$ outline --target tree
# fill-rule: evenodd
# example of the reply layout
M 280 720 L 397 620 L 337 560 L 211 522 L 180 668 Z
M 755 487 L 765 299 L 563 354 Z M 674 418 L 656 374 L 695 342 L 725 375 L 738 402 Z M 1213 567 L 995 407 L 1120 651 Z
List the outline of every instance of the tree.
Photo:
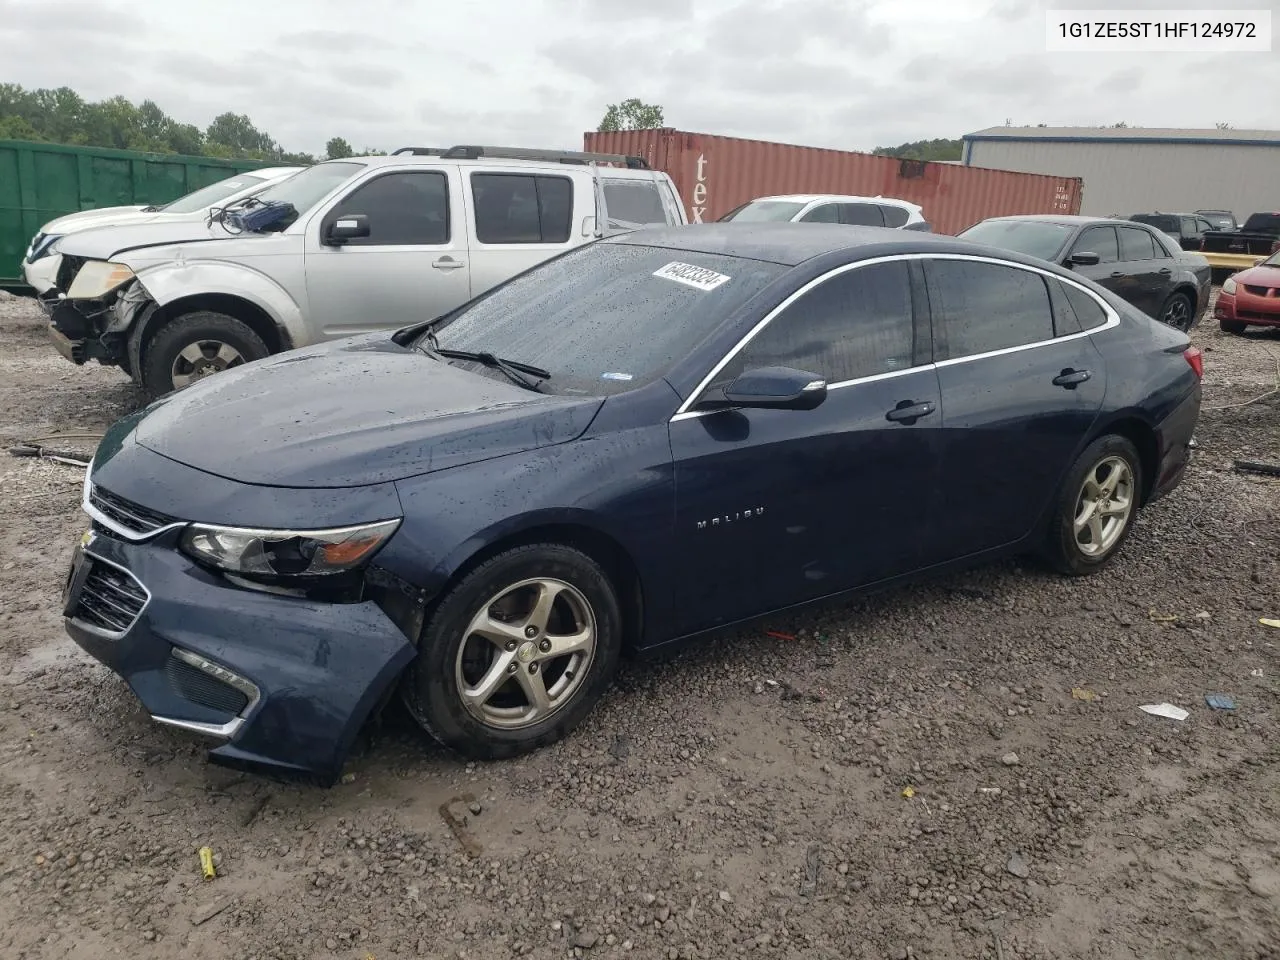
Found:
M 326 142 L 326 158 L 331 160 L 348 158 L 354 155 L 352 149 L 347 141 L 341 137 L 335 137 Z
M 248 116 L 229 112 L 220 115 L 211 122 L 205 133 L 206 139 L 211 146 L 219 146 L 230 150 L 237 154 L 250 156 L 277 154 L 279 149 L 272 138 L 255 127 Z
M 873 154 L 898 158 L 930 161 L 951 160 L 960 160 L 962 156 L 962 140 L 934 139 L 904 143 L 896 147 L 875 147 Z
M 637 98 L 629 98 L 618 104 L 610 104 L 597 130 L 601 132 L 612 132 L 625 130 L 656 129 L 664 126 L 664 113 L 660 105 L 646 104 Z

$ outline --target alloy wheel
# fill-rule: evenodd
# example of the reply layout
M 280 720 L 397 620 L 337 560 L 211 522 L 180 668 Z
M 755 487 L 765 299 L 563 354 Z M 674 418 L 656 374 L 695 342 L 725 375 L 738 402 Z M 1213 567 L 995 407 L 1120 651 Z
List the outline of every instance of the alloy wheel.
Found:
M 1126 460 L 1117 456 L 1110 456 L 1100 461 L 1086 477 L 1078 495 L 1073 524 L 1076 545 L 1083 555 L 1098 560 L 1107 554 L 1117 543 L 1130 520 L 1135 502 L 1135 487 L 1133 470 Z
M 1185 297 L 1179 295 L 1172 298 L 1165 308 L 1161 321 L 1174 328 L 1184 332 L 1190 326 L 1191 310 Z
M 241 352 L 229 344 L 221 341 L 204 339 L 189 344 L 175 357 L 171 369 L 171 381 L 174 389 L 180 389 L 199 379 L 247 362 Z
M 472 717 L 491 728 L 513 730 L 539 723 L 571 701 L 584 683 L 596 651 L 597 625 L 594 611 L 582 591 L 563 580 L 537 577 L 510 585 L 491 597 L 470 620 L 458 650 L 455 666 L 456 687 L 464 707 Z

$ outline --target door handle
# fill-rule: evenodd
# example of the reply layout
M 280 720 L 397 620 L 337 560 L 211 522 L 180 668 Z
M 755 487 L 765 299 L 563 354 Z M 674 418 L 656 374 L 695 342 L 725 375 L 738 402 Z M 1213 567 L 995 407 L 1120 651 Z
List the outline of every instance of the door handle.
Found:
M 1068 368 L 1062 371 L 1059 376 L 1055 377 L 1052 382 L 1055 385 L 1061 386 L 1068 389 L 1075 389 L 1077 385 L 1091 379 L 1091 372 L 1087 370 L 1075 370 Z
M 919 402 L 904 399 L 891 410 L 886 413 L 886 419 L 892 422 L 899 422 L 910 425 L 920 418 L 932 414 L 935 410 L 935 404 L 929 401 Z
M 442 256 L 432 262 L 432 267 L 439 270 L 449 270 L 461 268 L 466 265 L 462 262 L 458 261 L 449 256 Z
M 1167 267 L 1161 268 L 1158 272 L 1163 275 L 1171 275 L 1171 269 Z

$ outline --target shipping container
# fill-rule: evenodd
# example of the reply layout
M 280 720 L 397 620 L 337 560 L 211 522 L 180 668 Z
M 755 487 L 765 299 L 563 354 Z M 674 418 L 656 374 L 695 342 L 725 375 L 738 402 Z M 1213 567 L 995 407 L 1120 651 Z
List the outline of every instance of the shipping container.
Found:
M 0 140 L 0 287 L 21 285 L 21 264 L 28 245 L 41 226 L 54 218 L 79 211 L 114 206 L 163 204 L 236 173 L 269 165 L 265 162 L 143 153 L 102 148 Z
M 662 129 L 584 134 L 585 150 L 643 157 L 651 166 L 670 175 L 681 192 L 691 222 L 713 222 L 744 203 L 761 196 L 811 193 L 893 197 L 919 204 L 936 233 L 955 234 L 988 217 L 1017 214 L 1078 214 L 1084 189 L 1080 178 L 1016 173 L 947 163 L 906 160 L 883 156 Z

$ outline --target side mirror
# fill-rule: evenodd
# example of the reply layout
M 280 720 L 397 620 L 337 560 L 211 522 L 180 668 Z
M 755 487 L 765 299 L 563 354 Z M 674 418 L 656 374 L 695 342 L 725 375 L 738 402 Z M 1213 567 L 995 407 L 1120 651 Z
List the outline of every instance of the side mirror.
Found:
M 749 408 L 803 410 L 813 410 L 824 401 L 827 393 L 827 382 L 821 377 L 812 373 L 786 367 L 767 367 L 746 370 L 724 389 L 724 398 L 730 405 Z
M 326 244 L 335 246 L 342 245 L 353 239 L 369 238 L 370 234 L 370 228 L 367 216 L 358 214 L 340 216 L 328 223 L 325 229 L 323 239 Z
M 1091 252 L 1078 252 L 1072 254 L 1069 259 L 1069 264 L 1080 266 L 1092 266 L 1100 263 L 1100 257 L 1097 253 Z

